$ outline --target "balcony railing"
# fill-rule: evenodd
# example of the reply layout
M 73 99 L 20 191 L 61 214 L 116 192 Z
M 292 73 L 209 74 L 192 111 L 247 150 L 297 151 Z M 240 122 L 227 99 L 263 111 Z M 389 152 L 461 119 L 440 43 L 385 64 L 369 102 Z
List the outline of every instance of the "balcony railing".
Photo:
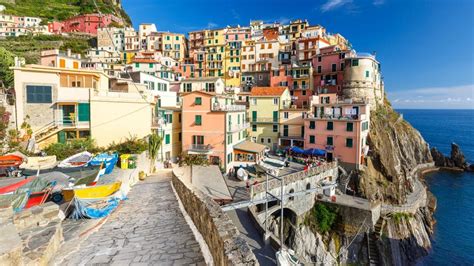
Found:
M 251 121 L 253 123 L 278 123 L 278 118 L 262 117 L 258 117 L 256 118 L 252 118 Z
M 246 129 L 250 127 L 250 123 L 244 123 L 242 124 L 231 124 L 229 127 L 228 132 L 231 132 L 232 133 Z
M 209 144 L 191 144 L 188 149 L 192 151 L 199 152 L 208 152 L 212 151 L 213 148 L 214 147 Z
M 211 108 L 211 111 L 246 111 L 246 106 L 244 105 L 227 105 L 213 104 Z
M 366 119 L 366 115 L 365 114 L 345 115 L 324 114 L 319 114 L 309 113 L 307 116 L 308 119 L 315 119 L 334 120 L 364 120 Z

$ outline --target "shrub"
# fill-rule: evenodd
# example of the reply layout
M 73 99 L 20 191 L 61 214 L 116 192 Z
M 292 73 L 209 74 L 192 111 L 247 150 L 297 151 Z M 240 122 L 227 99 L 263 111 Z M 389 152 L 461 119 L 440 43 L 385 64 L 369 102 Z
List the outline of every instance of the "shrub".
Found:
M 189 166 L 194 165 L 198 165 L 205 166 L 209 165 L 209 160 L 204 155 L 190 154 L 183 154 L 179 163 L 180 167 L 181 166 L 184 164 Z
M 116 144 L 117 143 L 111 143 L 113 144 L 109 145 L 108 150 L 117 152 L 120 154 L 139 154 L 147 150 L 148 148 L 148 144 L 146 140 L 137 138 L 136 136 L 129 136 L 124 142 Z
M 335 223 L 337 216 L 337 211 L 334 209 L 327 206 L 323 204 L 316 204 L 311 211 L 313 218 L 316 220 L 317 226 L 320 232 L 323 233 L 330 231 Z
M 94 153 L 101 151 L 101 149 L 97 147 L 92 139 L 79 139 L 75 140 L 72 140 L 65 143 L 55 143 L 50 145 L 43 150 L 49 155 L 56 155 L 58 160 L 62 160 L 68 157 L 83 151 L 88 151 Z
M 391 215 L 394 220 L 395 224 L 399 224 L 400 223 L 404 220 L 407 220 L 414 216 L 413 215 L 409 213 L 401 212 L 397 212 L 399 213 L 394 213 Z

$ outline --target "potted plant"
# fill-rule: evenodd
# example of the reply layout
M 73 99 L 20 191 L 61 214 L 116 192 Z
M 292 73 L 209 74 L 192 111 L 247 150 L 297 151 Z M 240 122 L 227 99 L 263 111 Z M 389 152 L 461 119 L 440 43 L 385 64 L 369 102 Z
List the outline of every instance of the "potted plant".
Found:
M 148 151 L 150 159 L 150 168 L 149 168 L 151 172 L 154 172 L 155 168 L 155 162 L 161 147 L 162 143 L 162 137 L 159 135 L 155 133 L 153 133 L 153 134 L 149 136 L 148 144 Z
M 140 171 L 139 174 L 139 179 L 140 181 L 144 181 L 146 179 L 146 175 L 144 171 Z

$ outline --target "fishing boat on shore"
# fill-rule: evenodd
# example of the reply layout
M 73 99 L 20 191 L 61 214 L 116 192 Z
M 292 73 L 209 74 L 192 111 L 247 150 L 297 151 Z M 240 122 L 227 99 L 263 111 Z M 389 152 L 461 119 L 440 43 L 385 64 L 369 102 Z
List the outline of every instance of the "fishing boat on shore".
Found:
M 92 154 L 86 151 L 70 156 L 59 163 L 58 168 L 74 168 L 87 166 L 90 161 L 92 160 L 93 156 Z
M 113 170 L 118 161 L 118 154 L 116 153 L 111 153 L 113 154 L 107 153 L 100 153 L 93 157 L 91 161 L 89 163 L 90 166 L 99 166 L 103 164 L 104 164 L 105 172 L 104 174 L 110 174 Z
M 70 201 L 74 198 L 87 199 L 102 198 L 107 197 L 113 194 L 119 190 L 121 186 L 121 181 L 103 185 L 99 185 L 88 187 L 65 188 L 62 192 L 65 202 Z
M 14 167 L 18 167 L 23 163 L 23 159 L 21 156 L 10 154 L 6 155 L 0 156 L 0 168 Z
M 30 177 L 26 178 L 20 177 L 18 178 L 7 178 L 0 181 L 0 195 L 2 194 L 6 194 L 13 193 L 20 188 L 29 183 L 33 181 L 36 177 Z
M 56 156 L 39 156 L 35 157 L 27 157 L 27 158 L 19 167 L 24 175 L 34 175 L 38 173 L 38 169 L 41 173 L 49 172 L 53 171 L 53 170 L 58 164 Z

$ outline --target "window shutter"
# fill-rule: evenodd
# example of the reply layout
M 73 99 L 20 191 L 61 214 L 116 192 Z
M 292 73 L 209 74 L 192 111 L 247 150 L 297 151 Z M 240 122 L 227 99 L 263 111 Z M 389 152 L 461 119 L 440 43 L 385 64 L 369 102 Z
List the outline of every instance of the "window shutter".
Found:
M 90 104 L 88 103 L 79 103 L 78 106 L 78 121 L 90 121 Z

